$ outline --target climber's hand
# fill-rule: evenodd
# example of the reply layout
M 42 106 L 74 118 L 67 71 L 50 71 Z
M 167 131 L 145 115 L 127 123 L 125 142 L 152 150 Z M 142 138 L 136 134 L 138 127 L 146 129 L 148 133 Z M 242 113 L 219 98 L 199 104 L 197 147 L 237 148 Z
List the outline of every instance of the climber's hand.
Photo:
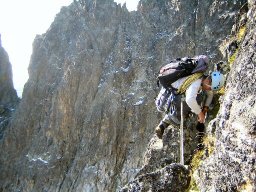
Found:
M 209 108 L 208 106 L 205 106 L 202 108 L 202 112 L 205 114 L 208 112 Z
M 201 111 L 198 115 L 198 122 L 203 123 L 205 122 L 205 114 L 202 112 Z

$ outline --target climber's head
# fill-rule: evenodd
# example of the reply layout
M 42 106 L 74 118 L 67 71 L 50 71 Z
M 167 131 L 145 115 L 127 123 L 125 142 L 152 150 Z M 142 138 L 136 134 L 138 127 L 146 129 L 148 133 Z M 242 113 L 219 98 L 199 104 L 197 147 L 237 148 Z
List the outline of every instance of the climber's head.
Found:
M 220 90 L 224 85 L 225 80 L 224 75 L 217 71 L 216 72 L 212 72 L 211 77 L 211 89 L 214 91 Z
M 205 90 L 211 90 L 215 91 L 219 90 L 224 86 L 224 82 L 225 80 L 224 75 L 217 71 L 213 72 L 212 71 L 211 75 L 208 76 L 203 79 L 202 84 L 202 89 Z

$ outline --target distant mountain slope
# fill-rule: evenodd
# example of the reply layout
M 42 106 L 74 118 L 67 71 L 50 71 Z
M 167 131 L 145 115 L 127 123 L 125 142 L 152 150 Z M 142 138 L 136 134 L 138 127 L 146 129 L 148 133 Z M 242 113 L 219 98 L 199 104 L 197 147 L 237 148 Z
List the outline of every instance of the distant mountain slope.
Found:
M 98 0 L 80 0 L 74 2 L 68 7 L 62 9 L 46 33 L 36 38 L 33 44 L 33 51 L 29 68 L 29 79 L 24 88 L 23 97 L 10 125 L 6 130 L 0 144 L 1 153 L 0 160 L 0 191 L 110 191 L 117 191 L 135 176 L 143 166 L 143 158 L 149 141 L 154 134 L 154 129 L 162 116 L 155 111 L 154 98 L 159 91 L 155 81 L 156 74 L 160 66 L 177 57 L 192 56 L 199 54 L 206 54 L 210 56 L 212 64 L 224 59 L 218 48 L 219 44 L 229 35 L 239 9 L 245 1 L 224 1 L 216 0 L 206 1 L 200 0 L 196 1 L 184 0 L 178 1 L 166 0 L 141 0 L 137 12 L 128 12 L 126 8 L 116 4 L 112 1 Z M 176 152 L 173 158 L 169 163 L 177 161 Z M 186 149 L 194 143 L 186 142 Z M 173 142 L 177 142 L 178 138 L 174 138 Z

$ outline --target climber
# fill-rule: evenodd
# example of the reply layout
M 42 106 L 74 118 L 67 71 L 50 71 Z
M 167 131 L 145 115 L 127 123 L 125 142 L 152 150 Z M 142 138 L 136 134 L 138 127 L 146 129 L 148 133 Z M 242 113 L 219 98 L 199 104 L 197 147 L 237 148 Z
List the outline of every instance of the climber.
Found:
M 187 88 L 184 88 L 185 98 L 183 113 L 184 116 L 189 113 L 190 110 L 196 114 L 197 114 L 199 123 L 204 123 L 206 114 L 212 101 L 213 97 L 213 91 L 216 91 L 222 88 L 224 84 L 224 76 L 219 71 L 211 72 L 211 75 L 206 76 L 204 75 L 199 79 L 196 74 L 181 78 L 171 84 L 173 88 L 169 89 L 162 88 L 159 94 L 156 99 L 156 104 L 158 111 L 163 112 L 167 112 L 163 119 L 160 123 L 155 130 L 156 134 L 161 139 L 165 129 L 171 124 L 177 127 L 180 123 L 180 103 L 182 98 L 182 94 L 177 94 L 177 90 L 178 90 L 182 87 L 187 84 Z M 198 101 L 199 95 L 204 94 L 204 92 L 207 97 L 204 103 L 202 109 Z

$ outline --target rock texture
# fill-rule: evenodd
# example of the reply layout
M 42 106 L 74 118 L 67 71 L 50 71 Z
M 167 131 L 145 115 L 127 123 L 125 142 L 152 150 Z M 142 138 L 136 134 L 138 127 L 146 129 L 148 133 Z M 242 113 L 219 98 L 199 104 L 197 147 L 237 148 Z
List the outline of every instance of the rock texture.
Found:
M 11 118 L 11 116 L 15 109 L 19 101 L 16 91 L 13 86 L 12 75 L 12 69 L 11 65 L 9 61 L 8 55 L 4 48 L 2 47 L 1 42 L 1 33 L 0 35 L 0 139 L 2 139 L 3 135 L 8 124 Z
M 154 133 L 154 129 L 162 116 L 155 111 L 154 98 L 159 90 L 156 86 L 155 81 L 156 74 L 160 66 L 173 58 L 199 54 L 209 54 L 213 63 L 222 59 L 221 53 L 218 49 L 218 45 L 229 34 L 237 12 L 245 1 L 226 1 L 214 0 L 208 1 L 168 0 L 164 1 L 152 0 L 148 1 L 140 0 L 137 12 L 128 12 L 125 6 L 116 5 L 113 1 L 97 0 L 80 0 L 74 2 L 68 7 L 63 8 L 45 34 L 36 37 L 33 46 L 33 51 L 29 68 L 29 79 L 25 86 L 22 100 L 5 135 L 1 140 L 0 173 L 0 191 L 117 191 L 141 172 L 140 182 L 147 183 L 147 191 L 155 185 L 146 182 L 155 177 L 162 178 L 167 174 L 174 179 L 167 182 L 167 191 L 175 181 L 183 183 L 180 189 L 181 192 L 187 184 L 187 170 L 183 167 L 174 163 L 178 161 L 178 152 L 170 150 L 176 147 L 159 149 L 164 164 L 157 168 L 163 168 L 152 173 L 154 165 L 150 164 L 144 164 L 143 159 L 148 144 Z M 170 141 L 163 141 L 163 146 L 178 145 L 177 137 Z M 172 174 L 176 172 L 185 177 L 177 178 Z M 166 136 L 170 133 L 178 134 L 170 129 Z M 193 133 L 193 127 L 190 127 L 188 132 Z M 148 177 L 141 176 L 144 173 L 149 173 Z M 165 162 L 163 154 L 168 154 Z M 163 183 L 160 190 L 165 191 Z
M 12 75 L 12 69 L 7 52 L 5 50 L 2 46 L 1 43 L 1 34 L 0 37 L 0 104 L 1 106 L 10 107 L 14 105 L 17 101 L 18 99 L 16 91 L 14 88 L 13 84 Z
M 249 10 L 247 14 L 246 33 L 239 47 L 239 51 L 236 59 L 231 68 L 228 80 L 226 93 L 222 100 L 223 102 L 221 106 L 220 112 L 214 124 L 215 133 L 216 137 L 215 150 L 209 157 L 205 157 L 204 160 L 195 173 L 200 190 L 201 191 L 247 191 L 249 192 L 256 191 L 256 177 L 255 172 L 256 150 L 256 105 L 255 100 L 256 90 L 255 86 L 256 64 L 256 57 L 255 53 L 256 49 L 256 29 L 255 25 L 256 19 L 256 5 L 255 1 L 249 1 Z
M 153 172 L 141 175 L 131 182 L 125 187 L 121 190 L 119 191 L 122 192 L 141 191 L 145 192 L 150 191 L 161 191 L 176 192 L 180 191 L 181 192 L 186 190 L 189 184 L 190 179 L 189 178 L 189 171 L 183 166 L 179 164 L 174 164 L 174 163 L 164 167 L 164 168 Z

